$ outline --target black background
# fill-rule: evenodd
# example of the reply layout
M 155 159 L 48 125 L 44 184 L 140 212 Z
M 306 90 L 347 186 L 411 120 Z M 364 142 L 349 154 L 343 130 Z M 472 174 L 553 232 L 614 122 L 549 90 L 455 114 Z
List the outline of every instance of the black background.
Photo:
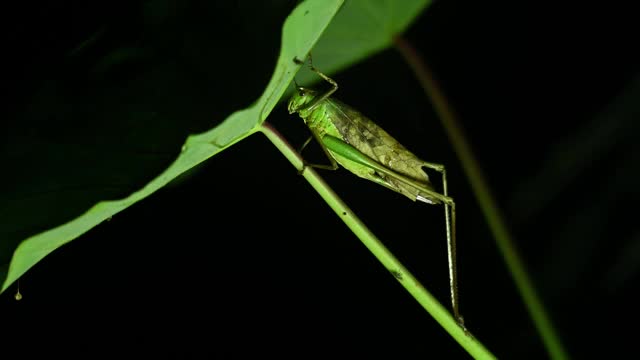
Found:
M 349 231 L 267 139 L 257 133 L 212 158 L 190 175 L 126 210 L 45 258 L 19 281 L 23 300 L 14 301 L 15 285 L 0 296 L 4 352 L 94 356 L 100 354 L 153 357 L 234 357 L 271 354 L 284 357 L 393 354 L 401 358 L 436 357 L 465 358 L 465 352 L 428 316 Z M 569 353 L 578 359 L 588 355 L 622 353 L 631 348 L 632 334 L 618 326 L 637 320 L 633 290 L 637 281 L 638 235 L 634 214 L 637 191 L 637 93 L 637 60 L 632 39 L 637 30 L 625 10 L 585 5 L 562 7 L 544 4 L 437 1 L 421 16 L 405 35 L 429 63 L 456 111 L 516 240 L 516 245 Z M 51 169 L 95 174 L 75 192 L 56 194 L 55 211 L 26 208 L 23 213 L 3 214 L 6 224 L 33 212 L 55 224 L 78 215 L 97 200 L 121 198 L 138 189 L 173 161 L 186 135 L 203 131 L 260 96 L 274 66 L 279 46 L 281 24 L 296 2 L 113 2 L 24 4 L 4 11 L 5 90 L 3 154 L 7 159 L 2 192 L 20 199 L 22 178 L 49 178 Z M 392 48 L 334 76 L 341 88 L 335 96 L 363 111 L 423 159 L 447 164 L 450 191 L 457 201 L 461 306 L 469 329 L 499 358 L 538 359 L 548 357 L 517 293 L 446 135 L 411 72 Z M 446 250 L 442 209 L 414 203 L 342 171 L 321 173 L 341 197 L 442 303 L 448 305 Z M 297 147 L 308 135 L 301 121 L 280 105 L 268 120 Z M 158 132 L 155 142 L 136 144 L 135 136 L 101 137 L 102 129 L 152 114 L 139 131 Z M 68 145 L 86 158 L 52 156 L 45 146 L 32 157 L 21 157 L 32 138 Z M 152 50 L 112 69 L 103 62 L 117 48 Z M 98 32 L 98 40 L 79 56 L 68 55 L 77 45 Z M 122 167 L 108 155 L 124 153 L 139 161 Z M 134 183 L 120 182 L 117 171 L 127 171 Z M 45 220 L 41 228 L 21 230 L 26 236 L 47 229 Z M 48 184 L 55 190 L 58 178 L 52 175 Z M 161 119 L 181 119 L 166 125 Z

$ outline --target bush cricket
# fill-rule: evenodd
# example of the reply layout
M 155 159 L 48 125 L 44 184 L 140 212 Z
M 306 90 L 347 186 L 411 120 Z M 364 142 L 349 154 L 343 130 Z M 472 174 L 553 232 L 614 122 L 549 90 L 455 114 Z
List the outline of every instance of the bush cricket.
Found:
M 295 85 L 297 90 L 288 102 L 288 110 L 290 114 L 297 113 L 305 122 L 312 134 L 302 145 L 300 153 L 314 137 L 331 163 L 327 165 L 305 163 L 305 166 L 336 171 L 338 164 L 358 176 L 374 182 L 403 195 L 412 200 L 434 205 L 444 204 L 447 241 L 450 292 L 453 314 L 458 323 L 464 327 L 462 317 L 459 312 L 456 262 L 455 203 L 448 193 L 445 166 L 423 161 L 408 150 L 375 123 L 351 107 L 330 96 L 339 88 L 335 81 L 310 65 L 311 70 L 332 86 L 324 93 Z M 442 175 L 443 194 L 435 190 L 423 168 L 435 170 Z M 295 57 L 294 61 L 298 64 L 304 63 Z

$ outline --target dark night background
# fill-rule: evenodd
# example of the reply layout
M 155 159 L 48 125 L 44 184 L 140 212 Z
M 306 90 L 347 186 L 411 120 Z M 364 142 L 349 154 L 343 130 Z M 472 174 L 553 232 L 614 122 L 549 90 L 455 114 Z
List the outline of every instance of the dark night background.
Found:
M 99 354 L 173 358 L 256 355 L 304 358 L 315 355 L 394 353 L 398 358 L 438 357 L 465 358 L 465 352 L 432 320 L 373 257 L 266 138 L 257 133 L 212 158 L 188 176 L 126 210 L 45 258 L 20 280 L 22 301 L 14 301 L 15 285 L 0 296 L 3 353 L 93 356 Z M 457 112 L 508 223 L 524 261 L 571 356 L 624 354 L 636 339 L 621 324 L 635 325 L 640 248 L 634 209 L 638 198 L 638 58 L 635 54 L 637 27 L 626 10 L 599 6 L 459 1 L 436 1 L 405 34 L 429 63 Z M 174 160 L 187 134 L 204 131 L 258 97 L 271 75 L 279 49 L 281 24 L 296 2 L 151 1 L 46 2 L 16 5 L 3 10 L 5 104 L 2 116 L 3 224 L 37 218 L 39 226 L 1 234 L 3 263 L 17 240 L 75 217 L 100 199 L 120 199 L 141 187 Z M 469 328 L 498 358 L 539 359 L 548 357 L 513 284 L 440 123 L 408 67 L 396 51 L 388 49 L 334 76 L 341 87 L 336 97 L 363 111 L 423 159 L 448 165 L 449 188 L 457 203 L 461 308 Z M 378 236 L 444 305 L 449 305 L 445 239 L 441 208 L 416 204 L 343 171 L 320 173 Z M 302 122 L 280 105 L 268 120 L 297 147 L 308 136 Z M 72 50 L 95 34 L 95 41 L 78 53 Z

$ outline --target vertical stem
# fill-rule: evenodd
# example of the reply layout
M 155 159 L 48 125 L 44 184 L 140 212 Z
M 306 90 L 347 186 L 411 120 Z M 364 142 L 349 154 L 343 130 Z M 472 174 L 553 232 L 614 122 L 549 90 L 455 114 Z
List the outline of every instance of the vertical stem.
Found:
M 482 172 L 453 110 L 449 105 L 446 98 L 434 78 L 430 70 L 417 52 L 407 41 L 400 37 L 394 39 L 395 46 L 413 70 L 417 77 L 427 96 L 431 101 L 452 145 L 454 150 L 460 161 L 479 204 L 483 212 L 506 264 L 512 276 L 522 298 L 550 356 L 554 359 L 564 359 L 569 358 L 542 304 L 535 291 L 532 283 L 527 274 L 514 245 L 510 234 Z

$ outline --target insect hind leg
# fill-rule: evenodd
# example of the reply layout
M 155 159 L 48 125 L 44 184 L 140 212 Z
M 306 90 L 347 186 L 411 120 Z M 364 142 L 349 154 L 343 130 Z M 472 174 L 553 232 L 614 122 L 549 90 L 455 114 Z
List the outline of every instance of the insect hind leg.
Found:
M 464 323 L 463 318 L 459 311 L 459 302 L 457 272 L 457 257 L 456 234 L 456 218 L 455 203 L 452 198 L 450 202 L 444 202 L 445 217 L 447 236 L 447 248 L 449 269 L 450 291 L 453 313 L 460 326 L 464 327 Z M 441 173 L 443 185 L 443 194 L 447 197 L 449 197 L 445 166 L 441 164 L 424 162 L 423 166 Z

